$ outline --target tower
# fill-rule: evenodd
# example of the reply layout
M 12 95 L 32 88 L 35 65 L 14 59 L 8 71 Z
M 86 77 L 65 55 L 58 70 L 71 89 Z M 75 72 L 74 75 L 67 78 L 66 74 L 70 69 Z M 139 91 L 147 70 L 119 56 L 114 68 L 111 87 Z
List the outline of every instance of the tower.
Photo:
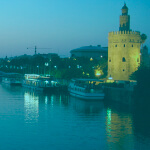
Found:
M 130 16 L 128 14 L 128 8 L 125 3 L 124 5 L 121 10 L 122 10 L 122 15 L 120 15 L 120 20 L 119 31 L 129 31 L 130 29 Z
M 108 77 L 110 77 L 115 80 L 129 80 L 130 75 L 137 70 L 139 65 L 140 65 L 140 53 L 141 41 L 141 37 L 140 32 L 135 32 L 130 30 L 130 17 L 128 14 L 128 9 L 125 3 L 124 6 L 122 8 L 122 14 L 120 17 L 120 22 L 119 31 L 115 32 L 109 32 L 108 39 Z

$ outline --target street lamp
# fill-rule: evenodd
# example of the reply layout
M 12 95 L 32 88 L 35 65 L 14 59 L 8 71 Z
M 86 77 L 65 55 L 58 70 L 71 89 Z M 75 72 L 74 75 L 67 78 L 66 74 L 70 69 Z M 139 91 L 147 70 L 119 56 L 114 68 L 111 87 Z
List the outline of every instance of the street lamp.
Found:
M 50 66 L 49 65 L 48 63 L 45 63 L 44 70 L 44 74 L 45 76 L 45 71 L 46 67 Z
M 38 70 L 38 75 L 39 73 L 39 66 L 37 66 Z

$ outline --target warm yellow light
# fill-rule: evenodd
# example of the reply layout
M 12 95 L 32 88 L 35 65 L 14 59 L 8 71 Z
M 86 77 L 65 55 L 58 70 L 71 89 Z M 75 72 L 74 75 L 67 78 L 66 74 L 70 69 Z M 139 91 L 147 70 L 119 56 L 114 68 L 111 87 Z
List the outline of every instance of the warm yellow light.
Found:
M 90 61 L 93 61 L 93 58 L 91 56 Z
M 100 76 L 101 75 L 101 71 L 100 70 L 96 70 L 95 73 L 96 76 Z

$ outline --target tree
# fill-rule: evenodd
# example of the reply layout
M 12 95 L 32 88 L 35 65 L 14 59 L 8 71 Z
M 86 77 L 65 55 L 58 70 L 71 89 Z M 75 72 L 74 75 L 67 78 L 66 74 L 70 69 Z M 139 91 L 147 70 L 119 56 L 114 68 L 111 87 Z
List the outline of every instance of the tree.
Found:
M 141 43 L 143 44 L 145 42 L 147 38 L 146 34 L 141 34 Z
M 142 96 L 147 96 L 147 93 L 149 96 L 150 86 L 150 68 L 144 66 L 140 66 L 137 71 L 134 72 L 130 77 L 130 79 L 138 81 L 137 82 L 136 91 L 137 95 Z
M 142 48 L 143 50 L 143 45 L 145 42 L 147 38 L 146 34 L 141 34 L 141 40 Z

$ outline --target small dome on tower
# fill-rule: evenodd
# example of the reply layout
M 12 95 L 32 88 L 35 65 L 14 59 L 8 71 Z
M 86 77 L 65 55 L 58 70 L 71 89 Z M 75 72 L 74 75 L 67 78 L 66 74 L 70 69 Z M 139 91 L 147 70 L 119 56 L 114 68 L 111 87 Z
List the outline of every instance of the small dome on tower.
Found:
M 124 2 L 124 6 L 122 8 L 122 15 L 128 15 L 128 8 Z
M 128 8 L 125 3 L 123 7 L 121 8 L 123 9 L 128 9 Z

